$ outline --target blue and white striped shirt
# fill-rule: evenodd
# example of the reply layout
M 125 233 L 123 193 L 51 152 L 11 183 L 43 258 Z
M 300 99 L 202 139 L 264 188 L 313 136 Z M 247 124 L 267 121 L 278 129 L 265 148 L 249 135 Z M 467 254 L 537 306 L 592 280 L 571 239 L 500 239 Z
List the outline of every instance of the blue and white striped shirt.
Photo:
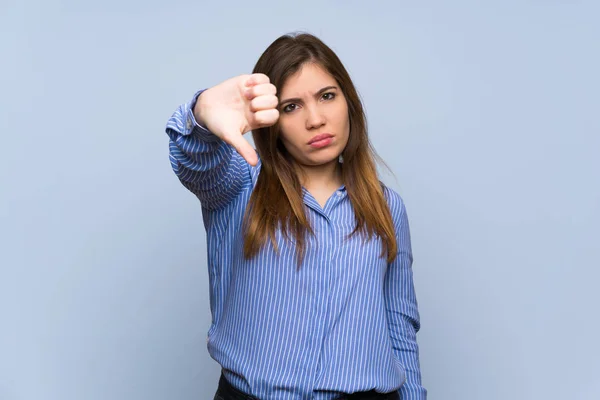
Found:
M 209 354 L 222 366 L 226 379 L 238 389 L 261 399 L 334 399 L 342 394 L 375 389 L 384 393 L 399 390 L 402 400 L 426 400 L 427 390 L 422 386 L 416 334 L 420 328 L 418 306 L 413 284 L 412 257 L 408 220 L 402 198 L 385 186 L 385 195 L 390 207 L 397 233 L 398 255 L 391 265 L 381 256 L 381 239 L 375 238 L 365 243 L 357 235 L 345 241 L 355 224 L 353 209 L 343 185 L 321 206 L 307 190 L 302 191 L 307 215 L 316 236 L 307 235 L 306 255 L 300 269 L 297 268 L 294 246 L 278 232 L 276 238 L 279 250 L 277 255 L 269 240 L 254 259 L 244 260 L 243 252 L 242 218 L 262 164 L 252 167 L 229 145 L 197 123 L 192 111 L 200 91 L 187 103 L 178 108 L 167 123 L 172 168 L 185 186 L 200 199 L 207 239 L 212 322 L 207 337 Z

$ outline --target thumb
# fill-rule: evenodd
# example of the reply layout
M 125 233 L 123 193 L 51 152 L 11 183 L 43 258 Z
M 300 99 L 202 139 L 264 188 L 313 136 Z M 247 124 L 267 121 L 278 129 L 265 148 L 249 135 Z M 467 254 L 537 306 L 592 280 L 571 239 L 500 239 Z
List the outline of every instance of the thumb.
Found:
M 239 154 L 251 165 L 256 166 L 258 162 L 258 158 L 255 150 L 248 141 L 244 139 L 242 135 L 236 134 L 238 135 L 231 135 L 227 141 L 231 145 L 232 145 Z

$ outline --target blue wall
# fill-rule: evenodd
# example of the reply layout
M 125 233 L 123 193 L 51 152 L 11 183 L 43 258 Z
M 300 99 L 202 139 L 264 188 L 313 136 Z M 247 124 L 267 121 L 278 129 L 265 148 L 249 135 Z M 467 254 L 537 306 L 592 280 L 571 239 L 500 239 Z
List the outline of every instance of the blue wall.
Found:
M 521 399 L 600 399 L 600 323 L 598 319 L 600 266 L 600 78 L 600 3 L 589 1 L 476 1 L 380 2 L 377 6 L 358 1 L 242 2 L 231 8 L 228 2 L 174 1 L 3 1 L 1 4 L 0 129 L 3 141 L 0 174 L 0 400 L 212 399 L 220 370 L 207 353 L 205 340 L 210 321 L 204 230 L 198 201 L 180 185 L 170 168 L 164 126 L 171 113 L 197 90 L 251 70 L 260 53 L 279 35 L 301 29 L 318 35 L 336 51 L 349 70 L 366 104 L 372 141 L 396 177 L 386 173 L 383 179 L 403 195 L 407 208 L 413 236 L 414 275 L 422 322 L 419 338 L 423 381 L 432 399 L 488 400 Z

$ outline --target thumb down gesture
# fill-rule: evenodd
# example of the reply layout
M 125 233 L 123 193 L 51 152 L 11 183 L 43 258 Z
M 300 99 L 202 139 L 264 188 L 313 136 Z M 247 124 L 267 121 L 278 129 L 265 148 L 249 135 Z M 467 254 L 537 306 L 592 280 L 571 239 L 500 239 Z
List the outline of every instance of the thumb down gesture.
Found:
M 230 145 L 250 164 L 254 166 L 259 162 L 256 153 L 248 141 L 243 138 L 243 134 L 255 129 L 274 125 L 279 118 L 278 101 L 276 94 L 276 87 L 271 83 L 267 75 L 257 73 L 250 75 L 242 75 L 234 77 L 204 91 L 199 97 L 194 110 L 194 116 L 199 123 L 205 126 L 211 132 Z

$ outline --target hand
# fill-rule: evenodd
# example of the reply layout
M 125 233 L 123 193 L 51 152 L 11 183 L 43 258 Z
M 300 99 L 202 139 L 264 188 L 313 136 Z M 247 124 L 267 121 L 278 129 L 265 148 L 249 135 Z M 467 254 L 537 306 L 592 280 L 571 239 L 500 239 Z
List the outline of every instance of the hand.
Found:
M 256 153 L 248 141 L 243 138 L 243 134 L 254 129 L 275 125 L 279 117 L 279 113 L 277 109 L 278 101 L 276 94 L 276 87 L 270 83 L 268 76 L 259 73 L 250 75 L 242 75 L 231 78 L 203 92 L 199 97 L 194 110 L 196 120 L 214 134 L 235 148 L 238 153 L 250 164 L 254 166 L 259 162 Z

